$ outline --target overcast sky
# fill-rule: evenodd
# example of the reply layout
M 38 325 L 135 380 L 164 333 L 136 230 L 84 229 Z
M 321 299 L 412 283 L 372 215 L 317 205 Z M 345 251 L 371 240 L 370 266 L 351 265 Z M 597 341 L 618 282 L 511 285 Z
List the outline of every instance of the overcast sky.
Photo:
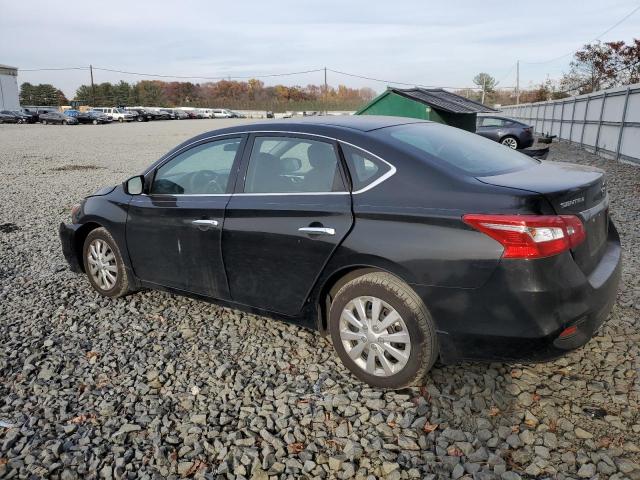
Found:
M 524 1 L 365 1 L 355 0 L 291 1 L 173 1 L 110 0 L 106 2 L 66 0 L 62 2 L 0 0 L 0 63 L 24 69 L 93 66 L 113 69 L 169 75 L 220 76 L 247 76 L 306 70 L 324 67 L 366 76 L 407 83 L 451 87 L 471 86 L 474 75 L 481 71 L 489 72 L 505 86 L 515 85 L 515 61 L 521 60 L 521 86 L 526 87 L 547 77 L 556 78 L 568 67 L 570 56 L 543 64 L 532 64 L 527 62 L 544 62 L 573 51 L 602 33 L 638 6 L 638 0 Z M 71 97 L 80 84 L 89 82 L 88 70 L 67 72 L 19 72 L 19 82 L 53 83 Z M 640 11 L 602 37 L 603 41 L 622 39 L 627 41 L 640 36 Z M 386 83 L 342 76 L 330 72 L 328 78 L 330 85 L 368 86 L 383 91 Z M 290 85 L 322 82 L 322 72 L 288 77 L 263 79 L 266 84 L 283 83 Z M 95 81 L 139 80 L 144 77 L 95 71 Z

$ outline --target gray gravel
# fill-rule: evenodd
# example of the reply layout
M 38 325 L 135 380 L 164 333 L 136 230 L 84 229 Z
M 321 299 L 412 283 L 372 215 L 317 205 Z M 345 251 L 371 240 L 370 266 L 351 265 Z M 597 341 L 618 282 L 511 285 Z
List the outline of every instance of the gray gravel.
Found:
M 57 224 L 68 220 L 70 207 L 87 193 L 135 174 L 169 148 L 195 134 L 230 122 L 195 120 L 126 125 L 61 127 L 32 125 L 0 127 L 0 169 L 4 182 L 0 194 L 0 478 L 254 478 L 458 478 L 475 479 L 564 478 L 640 479 L 639 347 L 640 279 L 640 167 L 603 160 L 562 144 L 552 144 L 552 158 L 600 166 L 608 171 L 613 216 L 622 235 L 625 257 L 622 288 L 611 318 L 588 346 L 552 363 L 534 365 L 476 364 L 434 368 L 423 388 L 386 393 L 359 384 L 339 363 L 328 340 L 314 333 L 268 319 L 158 292 L 143 292 L 115 301 L 98 297 L 83 277 L 67 271 L 57 236 Z

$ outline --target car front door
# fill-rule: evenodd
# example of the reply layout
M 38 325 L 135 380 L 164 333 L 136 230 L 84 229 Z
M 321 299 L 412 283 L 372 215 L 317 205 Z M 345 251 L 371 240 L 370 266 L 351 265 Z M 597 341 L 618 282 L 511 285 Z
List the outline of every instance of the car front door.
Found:
M 301 134 L 255 134 L 250 137 L 237 183 L 236 191 L 227 205 L 222 242 L 222 248 L 232 301 L 287 315 L 293 315 L 299 312 L 322 269 L 353 224 L 351 197 L 337 146 L 333 141 Z
M 152 175 L 150 185 L 144 194 L 132 197 L 129 207 L 126 231 L 128 249 L 136 276 L 145 282 L 220 299 L 228 299 L 228 288 L 221 253 L 221 234 L 225 210 L 234 182 L 235 174 L 244 143 L 244 137 L 236 135 L 201 142 L 178 153 L 158 167 Z

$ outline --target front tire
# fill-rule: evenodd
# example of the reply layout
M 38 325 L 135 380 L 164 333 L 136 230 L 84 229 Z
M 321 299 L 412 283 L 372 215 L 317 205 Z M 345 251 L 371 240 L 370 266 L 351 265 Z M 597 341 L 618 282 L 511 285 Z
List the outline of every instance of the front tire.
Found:
M 42 123 L 43 125 L 47 125 L 47 121 L 45 120 L 43 120 Z
M 507 136 L 502 139 L 500 143 L 503 145 L 507 146 L 509 148 L 516 150 L 519 148 L 519 143 L 517 138 L 512 136 Z
M 85 240 L 83 250 L 83 259 L 85 271 L 92 286 L 99 294 L 107 297 L 116 298 L 126 295 L 129 291 L 129 280 L 119 248 L 110 233 L 104 228 L 98 228 L 91 231 Z
M 124 120 L 123 118 L 119 118 L 118 120 L 121 124 L 122 122 L 123 124 Z
M 363 275 L 345 284 L 334 297 L 329 312 L 329 329 L 334 347 L 343 363 L 356 377 L 372 386 L 380 388 L 397 389 L 419 384 L 439 356 L 434 323 L 422 300 L 406 283 L 386 272 L 375 272 Z

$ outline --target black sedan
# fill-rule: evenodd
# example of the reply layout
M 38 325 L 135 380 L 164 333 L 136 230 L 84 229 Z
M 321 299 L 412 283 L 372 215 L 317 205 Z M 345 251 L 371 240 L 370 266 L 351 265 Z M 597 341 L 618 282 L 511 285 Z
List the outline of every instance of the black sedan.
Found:
M 530 147 L 534 143 L 533 131 L 533 127 L 524 123 L 509 118 L 493 116 L 478 116 L 476 123 L 476 133 L 480 135 L 500 143 L 512 149 L 522 149 Z
M 1 111 L 0 114 L 0 124 L 5 123 L 22 123 L 19 120 L 18 116 L 13 112 L 9 111 Z
M 446 364 L 466 360 L 537 360 L 553 358 L 586 343 L 608 315 L 617 292 L 621 267 L 621 248 L 617 231 L 608 214 L 609 199 L 602 170 L 564 163 L 541 162 L 470 133 L 436 123 L 393 117 L 314 117 L 303 120 L 255 123 L 201 134 L 174 148 L 143 172 L 120 185 L 104 188 L 73 208 L 71 223 L 59 226 L 63 252 L 73 271 L 86 273 L 93 288 L 102 295 L 116 298 L 141 288 L 160 289 L 278 318 L 329 334 L 343 363 L 359 378 L 377 387 L 394 388 L 419 383 L 438 357 Z
M 76 125 L 79 123 L 77 119 L 59 112 L 48 112 L 46 113 L 41 113 L 39 116 L 40 123 L 44 125 L 50 124 L 71 125 Z
M 89 112 L 80 113 L 74 116 L 80 124 L 91 124 L 95 125 L 112 123 L 112 119 L 106 115 L 100 112 L 94 111 L 87 111 Z
M 34 123 L 32 116 L 27 114 L 20 111 L 16 111 L 2 110 L 0 113 L 0 123 L 21 123 L 19 124 L 28 123 Z M 12 116 L 15 121 L 11 120 Z

